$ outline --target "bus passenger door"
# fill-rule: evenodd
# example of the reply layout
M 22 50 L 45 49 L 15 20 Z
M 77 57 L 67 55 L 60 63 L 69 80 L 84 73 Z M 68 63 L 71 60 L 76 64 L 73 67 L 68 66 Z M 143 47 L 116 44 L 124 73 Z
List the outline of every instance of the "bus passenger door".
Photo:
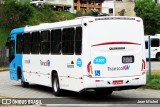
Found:
M 10 42 L 9 51 L 9 64 L 10 62 L 9 66 L 10 70 L 9 69 L 10 75 L 10 79 L 13 80 L 18 80 L 18 76 L 17 71 L 15 67 L 15 40 L 11 40 Z

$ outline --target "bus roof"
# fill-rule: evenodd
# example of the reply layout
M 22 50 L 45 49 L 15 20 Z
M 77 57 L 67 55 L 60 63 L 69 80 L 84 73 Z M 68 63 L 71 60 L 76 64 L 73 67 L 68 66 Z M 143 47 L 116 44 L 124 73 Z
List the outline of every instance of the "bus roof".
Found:
M 74 26 L 81 25 L 82 19 L 78 19 L 74 20 L 70 20 L 58 22 L 50 23 L 44 23 L 34 26 L 26 26 L 25 28 L 25 32 L 28 32 L 42 30 L 48 29 L 59 28 L 63 27 L 67 26 L 65 27 L 70 26 Z
M 24 33 L 24 27 L 20 28 L 16 28 L 11 31 L 10 35 L 21 33 Z
M 72 20 L 63 21 L 59 22 L 49 23 L 43 23 L 38 25 L 32 26 L 27 26 L 24 28 L 18 28 L 14 29 L 11 31 L 11 35 L 17 33 L 31 32 L 36 31 L 49 29 L 58 28 L 72 26 L 76 26 L 80 25 L 80 26 L 82 25 L 82 21 L 85 20 L 85 21 L 89 20 L 93 20 L 97 21 L 102 20 L 142 20 L 138 17 L 134 17 L 122 16 L 103 16 L 97 17 L 89 16 L 85 16 L 83 17 L 79 17 Z

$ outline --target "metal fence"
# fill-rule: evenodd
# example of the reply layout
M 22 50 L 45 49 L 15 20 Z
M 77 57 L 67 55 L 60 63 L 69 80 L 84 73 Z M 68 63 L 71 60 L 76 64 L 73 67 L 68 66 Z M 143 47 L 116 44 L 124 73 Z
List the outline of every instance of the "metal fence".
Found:
M 8 49 L 4 48 L 0 48 L 0 67 L 4 66 L 8 66 L 9 62 L 8 55 L 7 57 L 8 51 Z

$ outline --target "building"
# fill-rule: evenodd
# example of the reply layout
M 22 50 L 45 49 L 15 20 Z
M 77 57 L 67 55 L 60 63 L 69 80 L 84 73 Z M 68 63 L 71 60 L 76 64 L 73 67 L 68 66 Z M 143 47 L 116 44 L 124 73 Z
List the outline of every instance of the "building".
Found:
M 102 13 L 106 13 L 107 14 L 110 16 L 114 16 L 115 13 L 114 10 L 115 12 L 114 7 L 114 0 L 105 0 L 102 4 Z
M 102 12 L 102 4 L 104 0 L 74 0 L 74 12 L 75 14 L 77 10 L 82 10 L 86 12 L 89 12 L 94 9 L 99 10 L 97 11 Z
M 159 3 L 160 5 L 160 0 L 153 0 L 156 2 L 154 3 Z
M 31 0 L 33 1 L 39 3 L 37 2 L 42 2 L 42 1 L 52 6 L 54 10 L 61 11 L 68 11 L 72 13 L 76 13 L 79 10 L 83 10 L 85 12 L 89 12 L 93 9 L 95 9 L 102 13 L 105 13 L 111 16 L 117 16 L 121 15 L 130 16 L 135 16 L 134 8 L 135 4 L 135 1 L 137 0 Z M 153 0 L 157 3 L 160 3 L 160 0 Z
M 66 11 L 68 11 L 72 13 L 75 13 L 79 10 L 83 10 L 85 12 L 89 12 L 93 9 L 96 9 L 100 12 L 102 12 L 102 3 L 104 0 L 31 0 L 35 2 L 36 1 L 36 2 L 41 1 L 41 2 L 43 1 L 47 4 L 51 5 L 55 11 L 56 10 L 61 11 L 61 10 Z
M 128 16 L 135 16 L 134 8 L 135 6 L 135 0 L 105 0 L 103 4 L 102 2 L 102 13 L 105 13 L 110 15 L 111 16 L 119 16 L 123 15 Z
M 115 0 L 114 5 L 115 12 L 115 16 L 122 16 L 120 15 L 129 16 L 136 16 L 135 12 L 134 11 L 135 4 L 135 0 Z
M 72 13 L 73 13 L 74 9 L 73 8 L 73 4 L 74 4 L 73 0 L 45 0 L 46 4 L 48 4 L 52 6 L 54 10 L 61 11 L 68 11 Z

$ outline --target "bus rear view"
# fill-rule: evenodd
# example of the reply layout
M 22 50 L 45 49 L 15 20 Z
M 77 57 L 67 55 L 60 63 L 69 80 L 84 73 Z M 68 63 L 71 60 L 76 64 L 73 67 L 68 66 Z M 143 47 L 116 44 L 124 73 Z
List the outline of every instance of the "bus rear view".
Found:
M 145 70 L 146 64 L 145 52 L 144 37 L 143 22 L 140 18 L 134 17 L 133 18 L 129 17 L 98 17 L 96 18 L 91 18 L 88 20 L 83 19 L 84 27 L 83 26 L 84 34 L 84 39 L 88 40 L 85 44 L 89 43 L 88 44 L 87 48 L 83 48 L 89 50 L 86 50 L 87 67 L 87 70 L 88 76 L 86 76 L 86 81 L 91 81 L 89 82 L 84 82 L 86 87 L 86 88 L 90 88 L 95 87 L 95 91 L 98 93 L 102 93 L 102 94 L 106 93 L 110 94 L 115 90 L 134 89 L 146 84 L 146 68 Z M 88 58 L 87 55 L 91 55 Z

